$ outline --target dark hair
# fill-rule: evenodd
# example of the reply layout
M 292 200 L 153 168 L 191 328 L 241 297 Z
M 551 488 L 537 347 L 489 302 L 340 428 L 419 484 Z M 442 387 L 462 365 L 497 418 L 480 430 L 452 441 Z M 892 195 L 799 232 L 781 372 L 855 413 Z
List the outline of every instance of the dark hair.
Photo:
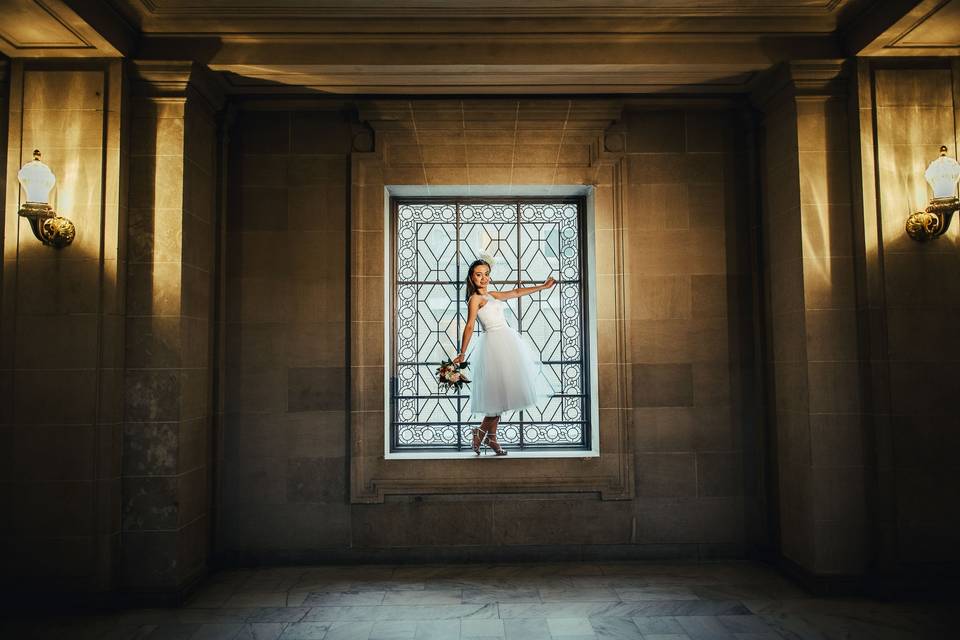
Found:
M 490 270 L 492 267 L 488 262 L 482 259 L 478 259 L 472 262 L 468 270 L 466 278 L 466 292 L 465 301 L 469 302 L 471 296 L 478 291 L 472 280 L 472 275 L 473 271 L 477 266 L 486 265 Z

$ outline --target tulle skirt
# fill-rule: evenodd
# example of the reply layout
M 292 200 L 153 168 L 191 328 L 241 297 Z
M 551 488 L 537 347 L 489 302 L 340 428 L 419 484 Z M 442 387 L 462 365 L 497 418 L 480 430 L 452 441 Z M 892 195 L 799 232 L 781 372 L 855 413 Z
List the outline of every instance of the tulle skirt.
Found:
M 542 364 L 536 351 L 525 342 L 513 328 L 506 326 L 480 334 L 470 362 L 471 382 L 470 411 L 473 416 L 495 416 L 511 411 L 529 409 L 546 402 L 554 391 L 542 372 Z

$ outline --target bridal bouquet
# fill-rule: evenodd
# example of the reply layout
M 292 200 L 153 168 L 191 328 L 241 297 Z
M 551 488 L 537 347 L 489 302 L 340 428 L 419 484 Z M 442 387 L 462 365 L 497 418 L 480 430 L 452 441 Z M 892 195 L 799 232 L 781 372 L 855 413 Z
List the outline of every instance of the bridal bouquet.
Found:
M 463 370 L 469 367 L 469 362 L 463 362 L 459 364 L 455 364 L 450 360 L 445 360 L 441 362 L 441 366 L 437 369 L 438 379 L 440 386 L 447 390 L 454 388 L 459 392 L 464 384 L 469 384 L 469 379 L 464 375 Z

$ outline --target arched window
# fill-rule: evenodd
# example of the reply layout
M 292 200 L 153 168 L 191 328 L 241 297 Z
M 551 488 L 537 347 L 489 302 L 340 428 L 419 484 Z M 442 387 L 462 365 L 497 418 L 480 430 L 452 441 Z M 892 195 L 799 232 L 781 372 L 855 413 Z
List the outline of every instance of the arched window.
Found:
M 457 353 L 466 314 L 464 282 L 468 265 L 483 252 L 495 257 L 491 288 L 497 291 L 539 284 L 552 275 L 559 283 L 553 288 L 508 301 L 508 320 L 540 355 L 546 376 L 557 393 L 534 410 L 512 412 L 501 416 L 499 443 L 523 450 L 589 450 L 591 446 L 591 396 L 587 301 L 585 200 L 581 198 L 524 198 L 518 199 L 392 198 L 390 203 L 392 284 L 390 317 L 392 343 L 388 345 L 390 452 L 435 451 L 467 451 L 470 447 L 470 430 L 479 420 L 469 415 L 469 386 L 460 393 L 440 390 L 435 373 L 441 361 Z

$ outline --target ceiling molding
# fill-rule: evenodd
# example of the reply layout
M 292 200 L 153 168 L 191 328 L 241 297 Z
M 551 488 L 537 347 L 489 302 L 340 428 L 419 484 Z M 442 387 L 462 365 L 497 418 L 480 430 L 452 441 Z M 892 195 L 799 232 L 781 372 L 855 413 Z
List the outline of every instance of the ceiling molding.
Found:
M 223 72 L 232 93 L 289 92 L 312 92 L 330 94 L 387 94 L 408 93 L 412 90 L 433 93 L 653 93 L 675 92 L 718 93 L 742 92 L 756 73 L 753 69 L 730 66 L 665 68 L 649 65 L 588 65 L 563 67 L 558 65 L 501 65 L 480 67 L 459 65 L 381 66 L 285 66 L 211 65 L 212 70 Z
M 891 57 L 911 57 L 924 56 L 951 57 L 960 56 L 960 0 L 923 0 L 897 19 L 858 51 L 860 56 Z
M 121 53 L 82 17 L 75 12 L 64 0 L 5 0 L 0 9 L 0 52 L 12 58 L 87 57 L 117 57 Z
M 186 98 L 189 91 L 194 91 L 203 98 L 212 112 L 220 111 L 226 101 L 219 79 L 206 68 L 191 61 L 138 61 L 130 62 L 131 77 L 134 81 L 135 95 L 156 98 Z
M 468 3 L 436 0 L 313 0 L 309 4 L 279 0 L 252 2 L 223 1 L 217 2 L 197 2 L 190 6 L 182 1 L 172 5 L 164 0 L 126 0 L 137 12 L 153 16 L 219 16 L 227 19 L 242 16 L 343 17 L 365 19 L 383 17 L 389 18 L 414 16 L 475 18 L 480 17 L 547 17 L 558 16 L 578 18 L 601 16 L 605 17 L 762 16 L 785 17 L 830 15 L 845 5 L 851 4 L 851 0 L 800 0 L 772 3 L 761 0 L 733 2 L 726 0 L 701 0 L 697 2 L 678 0 L 610 0 L 602 3 L 585 0 L 527 0 L 521 5 L 501 0 L 473 0 Z

